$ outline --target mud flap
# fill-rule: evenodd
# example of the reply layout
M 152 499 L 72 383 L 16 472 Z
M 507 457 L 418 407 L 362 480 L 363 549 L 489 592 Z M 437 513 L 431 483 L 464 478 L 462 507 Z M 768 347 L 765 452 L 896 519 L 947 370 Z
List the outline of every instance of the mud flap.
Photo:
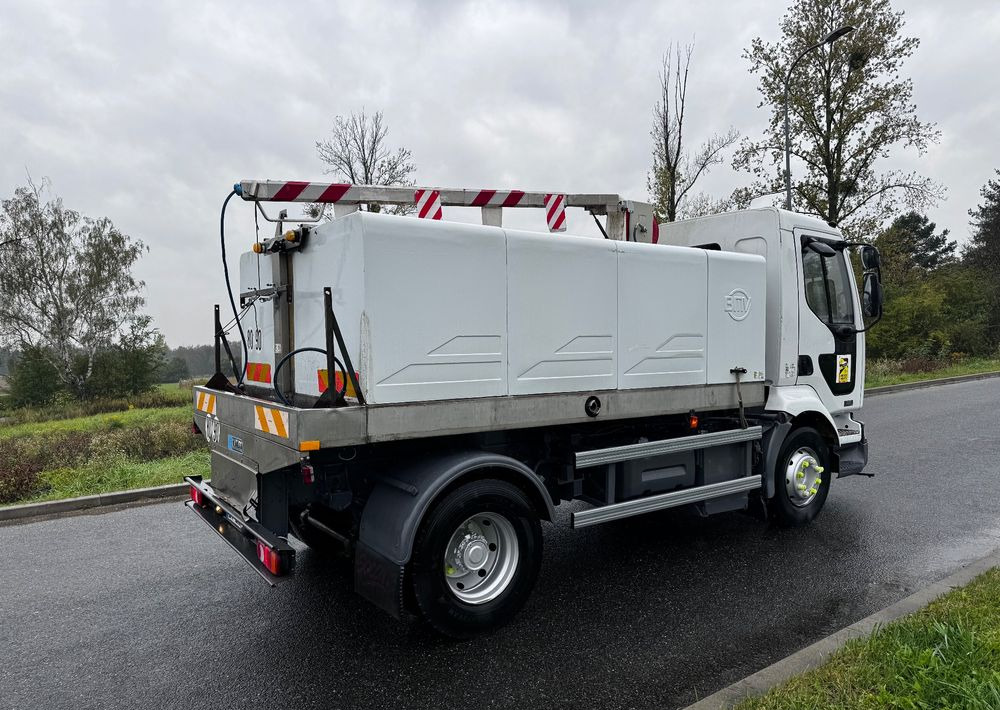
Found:
M 404 607 L 403 596 L 404 566 L 394 562 L 376 551 L 363 542 L 359 542 L 356 547 L 355 560 L 355 591 L 397 619 L 402 617 Z
M 874 477 L 874 473 L 867 473 L 863 471 L 868 461 L 868 442 L 866 438 L 860 442 L 843 446 L 836 450 L 838 478 L 854 475 L 864 475 L 870 477 Z

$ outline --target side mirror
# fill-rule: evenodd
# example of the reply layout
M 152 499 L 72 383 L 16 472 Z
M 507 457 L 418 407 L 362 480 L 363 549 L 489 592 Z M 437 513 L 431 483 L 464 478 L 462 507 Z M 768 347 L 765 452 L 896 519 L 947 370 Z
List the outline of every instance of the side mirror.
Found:
M 882 287 L 877 272 L 873 271 L 869 271 L 864 274 L 862 301 L 862 311 L 864 316 L 871 318 L 878 318 L 882 316 L 883 300 L 883 294 Z
M 880 255 L 877 249 L 874 246 L 866 245 L 861 248 L 861 259 L 864 271 L 875 270 L 879 270 L 881 265 Z

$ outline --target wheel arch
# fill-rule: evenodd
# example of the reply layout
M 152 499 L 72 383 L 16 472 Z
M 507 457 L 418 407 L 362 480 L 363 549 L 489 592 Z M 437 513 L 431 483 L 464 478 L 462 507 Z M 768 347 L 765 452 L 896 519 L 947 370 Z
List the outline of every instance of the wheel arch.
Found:
M 551 521 L 554 516 L 554 505 L 541 479 L 528 467 L 516 459 L 498 454 L 470 450 L 425 456 L 402 468 L 394 468 L 379 475 L 362 513 L 355 559 L 355 585 L 356 591 L 395 616 L 400 616 L 404 607 L 403 578 L 420 524 L 435 502 L 455 488 L 475 479 L 494 478 L 512 483 L 525 492 L 541 519 Z
M 783 415 L 768 439 L 765 461 L 765 496 L 770 499 L 775 493 L 774 473 L 779 453 L 787 436 L 799 428 L 808 427 L 815 429 L 829 446 L 832 463 L 836 466 L 839 440 L 835 424 L 812 387 L 804 385 L 785 387 L 775 387 L 770 390 L 765 409 Z

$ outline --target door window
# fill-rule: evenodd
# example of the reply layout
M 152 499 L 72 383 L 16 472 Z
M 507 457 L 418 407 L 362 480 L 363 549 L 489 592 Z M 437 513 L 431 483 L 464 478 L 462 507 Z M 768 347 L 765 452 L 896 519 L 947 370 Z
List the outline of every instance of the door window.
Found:
M 847 264 L 844 253 L 840 251 L 834 256 L 825 257 L 818 253 L 804 247 L 802 252 L 803 274 L 806 302 L 819 319 L 828 325 L 854 325 L 853 301 Z

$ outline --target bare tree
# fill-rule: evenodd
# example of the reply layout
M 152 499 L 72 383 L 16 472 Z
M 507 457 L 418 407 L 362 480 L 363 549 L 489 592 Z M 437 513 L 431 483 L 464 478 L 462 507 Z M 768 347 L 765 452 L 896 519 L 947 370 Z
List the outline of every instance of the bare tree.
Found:
M 55 368 L 63 384 L 75 395 L 84 397 L 97 353 L 124 337 L 135 338 L 136 328 L 149 330 L 149 320 L 138 312 L 144 302 L 140 292 L 144 284 L 133 277 L 131 269 L 146 248 L 142 242 L 120 232 L 107 218 L 92 219 L 65 208 L 59 197 L 46 200 L 47 182 L 37 185 L 28 180 L 28 186 L 17 188 L 12 199 L 3 200 L 0 210 L 0 317 L 0 341 L 23 350 L 36 349 Z
M 737 141 L 739 134 L 732 128 L 724 134 L 714 134 L 692 155 L 686 148 L 684 135 L 687 88 L 690 63 L 694 45 L 680 46 L 671 44 L 664 56 L 660 77 L 660 99 L 654 107 L 654 124 L 651 134 L 653 141 L 653 167 L 648 179 L 648 188 L 660 221 L 673 221 L 686 215 L 686 206 L 697 181 L 714 166 L 724 162 L 723 152 Z M 722 200 L 712 203 L 711 198 L 699 194 L 696 206 L 703 210 L 710 203 L 721 210 L 729 204 Z
M 388 129 L 381 111 L 369 115 L 363 109 L 358 113 L 353 113 L 347 117 L 336 115 L 330 137 L 315 143 L 319 158 L 329 167 L 324 171 L 352 184 L 365 185 L 414 185 L 411 175 L 415 170 L 410 151 L 401 147 L 393 149 L 387 145 Z M 406 213 L 412 211 L 412 207 L 401 206 L 394 209 L 394 213 Z M 369 205 L 370 211 L 379 211 L 379 205 Z

